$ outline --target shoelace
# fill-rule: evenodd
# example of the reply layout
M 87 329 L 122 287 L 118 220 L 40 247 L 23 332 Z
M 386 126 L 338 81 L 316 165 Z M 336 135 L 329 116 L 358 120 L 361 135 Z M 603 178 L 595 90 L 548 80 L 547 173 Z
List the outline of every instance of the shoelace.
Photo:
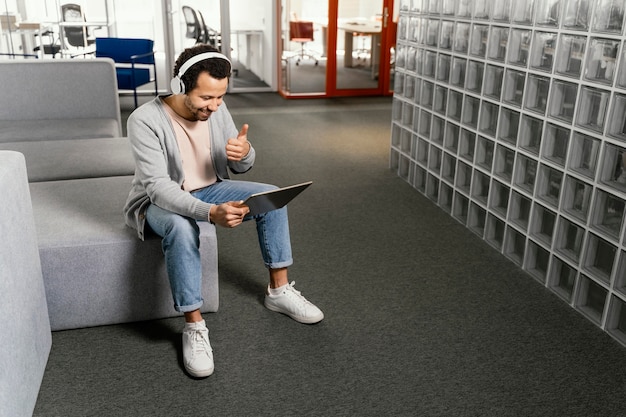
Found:
M 203 354 L 208 351 L 211 353 L 212 349 L 208 340 L 205 336 L 203 332 L 199 330 L 195 330 L 191 339 L 191 350 L 194 356 Z
M 305 297 L 301 295 L 301 292 L 295 289 L 295 281 L 292 281 L 289 285 L 285 291 L 285 292 L 293 301 L 297 301 L 300 305 L 300 307 L 304 307 L 306 305 L 311 303 L 305 298 Z

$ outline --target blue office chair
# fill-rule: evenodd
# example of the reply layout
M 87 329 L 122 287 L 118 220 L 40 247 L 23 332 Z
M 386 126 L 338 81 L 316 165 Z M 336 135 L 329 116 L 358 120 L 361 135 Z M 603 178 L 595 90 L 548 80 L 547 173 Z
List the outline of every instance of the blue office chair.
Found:
M 155 92 L 155 96 L 158 95 L 158 90 L 155 59 L 153 49 L 154 41 L 149 39 L 127 38 L 96 38 L 96 57 L 105 57 L 113 59 L 116 65 L 117 81 L 119 90 L 133 90 L 135 109 L 138 105 L 137 96 L 137 88 L 154 81 Z

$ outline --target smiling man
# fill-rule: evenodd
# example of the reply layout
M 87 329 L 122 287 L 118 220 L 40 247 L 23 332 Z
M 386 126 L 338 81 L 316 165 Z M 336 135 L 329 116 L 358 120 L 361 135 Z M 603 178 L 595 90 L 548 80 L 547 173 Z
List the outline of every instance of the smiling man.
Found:
M 256 152 L 248 140 L 248 124 L 237 129 L 223 101 L 232 68 L 228 58 L 209 45 L 197 45 L 184 51 L 177 60 L 171 82 L 172 95 L 158 97 L 135 110 L 128 119 L 127 129 L 136 165 L 135 175 L 124 211 L 127 224 L 135 229 L 142 240 L 150 231 L 161 237 L 166 266 L 175 309 L 184 314 L 183 343 L 184 368 L 194 377 L 207 377 L 215 370 L 207 326 L 200 313 L 202 276 L 197 221 L 209 221 L 219 226 L 233 228 L 248 220 L 255 220 L 262 257 L 269 272 L 269 283 L 265 296 L 265 305 L 269 310 L 285 314 L 301 323 L 314 324 L 324 319 L 323 312 L 300 294 L 288 280 L 288 267 L 293 263 L 286 207 L 256 216 L 249 216 L 249 209 L 240 203 L 251 194 L 276 189 L 273 185 L 251 182 L 230 180 L 230 173 L 243 173 L 253 167 Z

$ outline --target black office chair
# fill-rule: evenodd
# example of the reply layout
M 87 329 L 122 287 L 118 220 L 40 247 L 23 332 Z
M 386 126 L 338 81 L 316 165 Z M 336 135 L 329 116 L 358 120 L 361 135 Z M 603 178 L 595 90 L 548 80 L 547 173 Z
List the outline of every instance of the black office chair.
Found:
M 41 37 L 41 45 L 36 47 L 32 50 L 36 53 L 42 51 L 43 55 L 51 55 L 54 59 L 61 51 L 60 38 L 55 38 L 55 34 L 52 30 L 47 30 L 40 34 L 34 34 Z
M 67 44 L 76 48 L 85 48 L 94 44 L 96 39 L 89 34 L 86 26 L 68 26 L 63 28 L 63 33 Z M 65 22 L 72 23 L 70 22 L 84 23 L 86 20 L 80 5 L 71 3 L 61 5 L 62 17 L 62 21 Z
M 203 32 L 202 42 L 210 45 L 221 51 L 221 34 L 216 30 L 207 26 L 205 22 L 204 18 L 200 10 L 197 10 L 197 15 L 202 28 Z
M 203 26 L 200 21 L 196 12 L 194 9 L 188 6 L 182 6 L 182 9 L 187 29 L 185 37 L 189 39 L 193 39 L 197 43 L 205 43 L 205 35 Z

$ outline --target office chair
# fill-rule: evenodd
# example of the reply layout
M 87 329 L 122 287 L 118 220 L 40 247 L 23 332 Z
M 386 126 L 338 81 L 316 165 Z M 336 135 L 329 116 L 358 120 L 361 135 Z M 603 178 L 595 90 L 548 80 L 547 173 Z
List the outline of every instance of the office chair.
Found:
M 138 105 L 137 94 L 137 88 L 154 81 L 154 89 L 155 96 L 158 95 L 158 90 L 156 70 L 155 55 L 153 48 L 154 43 L 153 40 L 136 38 L 96 38 L 95 42 L 96 46 L 95 57 L 104 57 L 114 59 L 118 86 L 118 90 L 133 90 L 135 109 Z
M 61 51 L 60 38 L 55 39 L 55 35 L 53 31 L 47 30 L 40 34 L 35 33 L 35 36 L 40 36 L 41 40 L 41 45 L 34 47 L 33 50 L 36 54 L 37 53 L 42 50 L 43 55 L 52 55 L 53 60 Z M 48 43 L 43 43 L 45 42 L 44 38 L 47 38 Z
M 205 22 L 204 18 L 200 10 L 197 10 L 197 15 L 201 26 L 203 31 L 203 37 L 202 42 L 210 45 L 214 47 L 219 50 L 221 50 L 221 34 L 216 30 L 207 26 Z
M 66 41 L 71 47 L 84 48 L 92 45 L 95 43 L 95 39 L 89 35 L 86 26 L 77 26 L 75 27 L 63 27 L 63 32 Z M 86 21 L 80 5 L 71 3 L 68 3 L 61 6 L 62 16 L 62 22 L 76 22 L 83 23 Z
M 371 49 L 369 45 L 368 45 L 371 38 L 372 37 L 368 34 L 357 32 L 353 32 L 353 39 L 360 42 L 360 46 L 352 50 L 353 57 L 357 59 L 355 60 L 362 62 L 364 66 L 367 61 L 371 56 Z
M 185 37 L 188 39 L 193 39 L 197 45 L 197 43 L 206 43 L 205 38 L 204 28 L 200 21 L 196 12 L 194 9 L 188 6 L 182 6 L 183 15 L 185 20 L 187 29 Z
M 309 51 L 305 50 L 305 44 L 314 40 L 313 31 L 314 33 L 313 22 L 307 21 L 290 21 L 290 41 L 300 43 L 300 51 L 295 55 L 289 58 L 296 57 L 296 65 L 298 65 L 302 59 L 307 58 L 314 60 L 316 66 L 318 64 L 318 59 Z

